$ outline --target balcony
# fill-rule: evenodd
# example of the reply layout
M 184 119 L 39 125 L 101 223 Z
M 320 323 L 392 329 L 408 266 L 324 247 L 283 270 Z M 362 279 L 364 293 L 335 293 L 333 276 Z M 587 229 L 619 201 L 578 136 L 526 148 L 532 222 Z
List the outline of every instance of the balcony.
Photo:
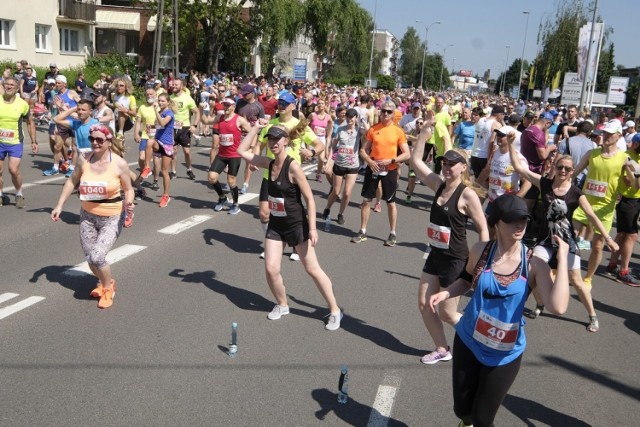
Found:
M 89 22 L 95 22 L 96 14 L 96 6 L 94 0 L 59 0 L 59 16 L 67 20 L 77 20 Z

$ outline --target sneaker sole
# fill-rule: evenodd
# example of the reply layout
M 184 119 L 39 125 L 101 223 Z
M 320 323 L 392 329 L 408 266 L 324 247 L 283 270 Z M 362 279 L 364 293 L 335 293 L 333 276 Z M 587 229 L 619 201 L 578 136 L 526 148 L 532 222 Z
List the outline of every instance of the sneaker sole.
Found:
M 287 313 L 280 313 L 278 317 L 270 317 L 270 315 L 267 315 L 267 318 L 270 320 L 278 320 L 284 316 L 289 314 L 289 312 L 285 312 Z
M 453 358 L 452 357 L 450 354 L 448 357 L 444 357 L 433 361 L 425 361 L 422 359 L 420 360 L 422 364 L 432 365 L 442 361 L 449 361 Z

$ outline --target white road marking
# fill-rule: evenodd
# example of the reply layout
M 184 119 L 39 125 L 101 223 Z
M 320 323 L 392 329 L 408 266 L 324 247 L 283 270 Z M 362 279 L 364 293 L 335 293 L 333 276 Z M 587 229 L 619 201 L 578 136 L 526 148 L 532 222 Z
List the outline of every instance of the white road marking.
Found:
M 174 235 L 178 234 L 201 223 L 206 221 L 212 218 L 212 215 L 195 215 L 186 219 L 161 229 L 157 231 L 163 234 Z
M 37 296 L 33 296 L 27 298 L 23 300 L 0 309 L 0 320 L 11 315 L 30 306 L 39 302 L 45 299 L 44 297 Z M 3 294 L 1 297 L 8 294 Z M 16 294 L 10 294 L 13 295 L 18 295 Z
M 383 383 L 378 388 L 376 396 L 367 425 L 367 427 L 384 427 L 388 425 L 395 398 L 400 384 L 400 377 L 394 374 L 394 375 L 389 374 L 384 377 Z
M 3 303 L 9 300 L 18 296 L 20 294 L 12 293 L 5 293 L 0 295 L 0 303 Z
M 109 252 L 106 258 L 109 264 L 113 264 L 121 260 L 137 253 L 147 248 L 144 246 L 126 244 Z M 63 274 L 73 276 L 78 276 L 88 274 L 92 274 L 87 262 L 83 262 L 65 271 Z

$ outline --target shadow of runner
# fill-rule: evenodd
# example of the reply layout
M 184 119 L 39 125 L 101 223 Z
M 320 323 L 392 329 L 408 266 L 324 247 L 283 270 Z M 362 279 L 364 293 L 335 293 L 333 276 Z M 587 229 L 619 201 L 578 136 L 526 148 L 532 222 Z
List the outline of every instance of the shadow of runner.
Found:
M 411 347 L 403 343 L 387 331 L 367 324 L 362 320 L 351 316 L 343 310 L 344 317 L 341 323 L 340 328 L 361 338 L 368 340 L 381 347 L 397 353 L 415 356 L 420 356 L 424 355 L 425 351 Z M 293 296 L 289 295 L 290 299 L 295 302 L 306 307 L 313 308 L 316 312 L 327 311 L 327 309 L 303 301 Z M 316 317 L 314 314 L 310 317 Z
M 80 300 L 90 300 L 95 299 L 90 296 L 90 292 L 98 285 L 98 279 L 91 274 L 69 275 L 63 273 L 74 266 L 69 265 L 59 266 L 52 265 L 37 270 L 29 280 L 31 283 L 35 283 L 44 275 L 47 281 L 52 283 L 56 283 L 70 290 L 74 291 L 73 297 Z
M 346 404 L 339 404 L 337 401 L 337 394 L 325 388 L 312 390 L 311 395 L 315 401 L 319 404 L 320 409 L 314 413 L 318 420 L 324 420 L 329 413 L 334 412 L 337 417 L 346 424 L 353 426 L 366 426 L 372 411 L 377 411 L 371 407 L 358 402 L 350 396 Z M 392 426 L 396 427 L 407 426 L 407 424 L 399 421 L 392 418 L 388 418 L 388 426 Z
M 245 237 L 230 233 L 227 233 L 218 229 L 207 229 L 202 231 L 203 237 L 207 245 L 214 245 L 215 241 L 225 244 L 230 249 L 238 253 L 247 253 L 258 254 L 263 251 L 262 246 L 262 241 Z
M 209 270 L 200 272 L 186 273 L 181 269 L 175 269 L 169 273 L 169 276 L 181 279 L 184 283 L 193 283 L 202 284 L 213 291 L 221 295 L 225 296 L 228 300 L 239 308 L 244 310 L 261 311 L 268 313 L 273 307 L 274 303 L 260 295 L 242 288 L 235 287 L 222 282 L 215 279 L 216 275 L 215 271 Z
M 640 314 L 638 313 L 629 311 L 610 305 L 604 303 L 594 299 L 594 307 L 597 312 L 605 312 L 624 320 L 624 325 L 636 334 L 640 334 Z M 620 284 L 620 286 L 626 286 L 621 284 Z
M 537 421 L 546 425 L 554 426 L 573 427 L 590 427 L 591 425 L 583 421 L 530 400 L 508 394 L 503 401 L 503 406 L 523 421 L 524 425 L 531 426 L 537 425 L 531 421 Z

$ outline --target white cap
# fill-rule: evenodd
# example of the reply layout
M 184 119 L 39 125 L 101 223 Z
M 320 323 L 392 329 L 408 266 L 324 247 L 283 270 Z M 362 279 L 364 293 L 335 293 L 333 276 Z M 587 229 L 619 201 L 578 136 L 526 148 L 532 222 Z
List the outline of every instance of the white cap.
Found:
M 60 74 L 56 76 L 55 81 L 58 82 L 62 82 L 66 84 L 67 82 L 67 80 L 65 76 Z
M 498 132 L 503 134 L 508 135 L 512 132 L 516 132 L 516 128 L 515 130 L 513 127 L 506 125 L 508 126 L 503 126 L 499 129 L 496 129 L 495 132 Z
M 608 121 L 602 129 L 603 132 L 606 132 L 612 134 L 618 133 L 622 133 L 622 127 L 620 121 L 616 119 L 611 119 L 613 120 Z
M 631 127 L 635 127 L 636 125 L 634 121 L 630 120 L 629 119 L 624 125 L 622 129 L 625 130 Z

